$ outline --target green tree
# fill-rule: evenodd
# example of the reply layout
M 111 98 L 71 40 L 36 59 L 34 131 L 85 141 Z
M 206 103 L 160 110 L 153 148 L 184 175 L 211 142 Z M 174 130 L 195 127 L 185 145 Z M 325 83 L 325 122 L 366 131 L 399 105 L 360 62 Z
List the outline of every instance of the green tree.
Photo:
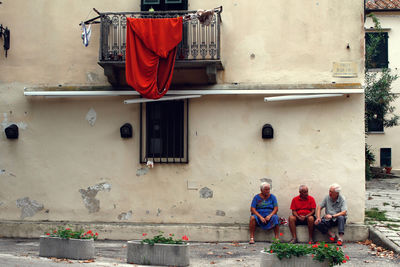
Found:
M 377 17 L 373 14 L 367 15 L 373 20 L 374 26 L 374 30 L 377 34 L 370 35 L 366 44 L 366 48 L 365 59 L 366 63 L 365 72 L 365 128 L 366 138 L 368 135 L 368 124 L 373 121 L 380 123 L 386 128 L 396 126 L 399 124 L 399 116 L 394 113 L 395 107 L 391 103 L 399 96 L 391 92 L 392 83 L 399 77 L 395 74 L 392 74 L 391 69 L 385 68 L 380 72 L 374 72 L 368 71 L 368 67 L 373 66 L 373 61 L 379 53 L 379 47 L 384 38 L 383 30 Z M 366 178 L 367 180 L 372 178 L 370 166 L 375 162 L 375 157 L 372 152 L 370 146 L 366 144 L 365 149 L 365 156 Z

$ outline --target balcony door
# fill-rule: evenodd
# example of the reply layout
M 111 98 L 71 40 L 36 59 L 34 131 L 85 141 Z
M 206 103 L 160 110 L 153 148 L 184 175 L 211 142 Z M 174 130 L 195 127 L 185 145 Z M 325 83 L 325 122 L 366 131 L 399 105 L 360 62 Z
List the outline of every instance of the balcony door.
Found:
M 148 11 L 152 8 L 156 11 L 180 10 L 187 10 L 188 8 L 188 0 L 141 0 L 141 11 Z

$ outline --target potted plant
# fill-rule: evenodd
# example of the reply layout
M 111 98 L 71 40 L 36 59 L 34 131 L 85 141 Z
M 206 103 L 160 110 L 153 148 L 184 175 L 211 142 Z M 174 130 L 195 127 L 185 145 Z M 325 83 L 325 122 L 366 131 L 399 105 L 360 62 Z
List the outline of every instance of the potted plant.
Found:
M 73 230 L 69 227 L 60 227 L 56 230 L 51 230 L 40 237 L 40 243 L 39 256 L 44 257 L 50 257 L 85 260 L 93 259 L 95 255 L 94 246 L 94 240 L 98 239 L 98 234 L 90 230 L 85 232 L 83 229 L 79 230 Z
M 151 238 L 146 238 L 140 241 L 128 241 L 127 250 L 127 262 L 144 265 L 153 265 L 176 266 L 189 266 L 189 249 L 188 238 L 185 234 L 182 238 L 176 239 L 174 238 L 174 234 L 169 234 L 169 236 L 165 237 L 163 232 L 160 231 L 159 234 Z M 143 237 L 147 237 L 147 234 L 143 232 Z
M 341 248 L 332 244 L 327 244 L 324 242 L 313 244 L 297 244 L 281 243 L 275 240 L 268 250 L 266 247 L 261 253 L 262 254 L 260 267 L 275 266 L 273 267 L 286 266 L 307 266 L 311 267 L 324 266 L 331 266 L 338 265 L 345 263 L 349 260 L 348 256 L 344 254 Z

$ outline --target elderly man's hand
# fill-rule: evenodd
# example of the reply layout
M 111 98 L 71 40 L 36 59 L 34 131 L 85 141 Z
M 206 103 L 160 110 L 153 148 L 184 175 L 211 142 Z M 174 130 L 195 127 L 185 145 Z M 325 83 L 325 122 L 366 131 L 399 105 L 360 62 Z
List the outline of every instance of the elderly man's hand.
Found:
M 317 218 L 314 223 L 316 225 L 320 223 L 321 222 L 321 218 Z
M 301 221 L 303 221 L 307 218 L 303 215 L 301 215 L 297 218 Z
M 332 215 L 328 214 L 326 214 L 325 217 L 326 220 L 328 220 L 332 219 Z

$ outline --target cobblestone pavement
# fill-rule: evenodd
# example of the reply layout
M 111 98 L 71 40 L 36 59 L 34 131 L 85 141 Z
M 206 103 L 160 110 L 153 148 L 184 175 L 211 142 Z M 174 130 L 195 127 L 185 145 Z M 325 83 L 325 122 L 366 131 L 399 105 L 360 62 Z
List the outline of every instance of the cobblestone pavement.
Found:
M 368 217 L 366 223 L 373 225 L 373 227 L 385 236 L 400 248 L 400 178 L 384 178 L 380 179 L 372 179 L 371 181 L 367 181 L 366 186 L 366 210 L 376 209 L 379 211 L 384 211 L 387 218 L 388 219 L 385 221 L 374 220 L 368 221 Z

